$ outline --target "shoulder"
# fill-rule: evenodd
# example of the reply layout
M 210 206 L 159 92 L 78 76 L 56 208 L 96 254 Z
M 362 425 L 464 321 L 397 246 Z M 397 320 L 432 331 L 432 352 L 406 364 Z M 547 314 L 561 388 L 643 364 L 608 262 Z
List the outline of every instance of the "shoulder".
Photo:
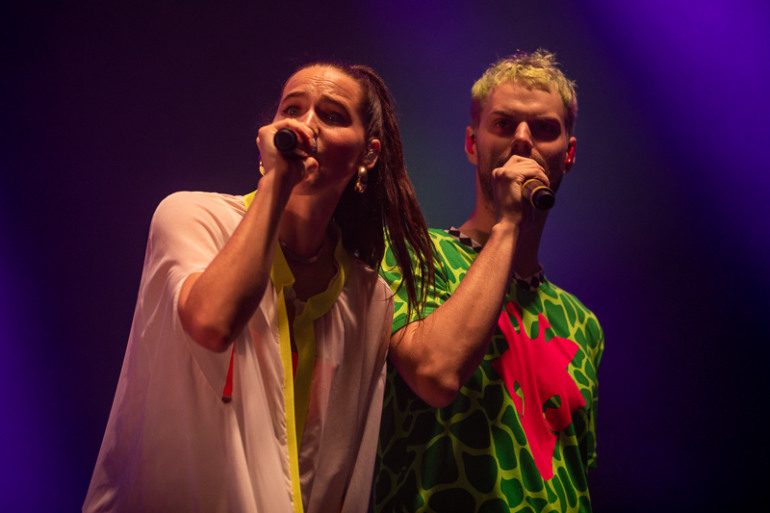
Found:
M 452 275 L 459 273 L 463 274 L 478 255 L 478 251 L 473 249 L 470 245 L 464 243 L 455 236 L 442 229 L 436 228 L 430 228 L 429 233 L 433 244 L 436 263 L 437 272 L 445 272 Z
M 547 279 L 547 276 L 546 279 L 540 286 L 540 291 L 544 301 L 555 300 L 561 300 L 569 303 L 569 305 L 579 310 L 581 313 L 595 317 L 592 311 L 581 302 L 574 294 L 569 292 Z
M 243 196 L 232 195 L 228 194 L 210 192 L 194 191 L 181 191 L 170 194 L 161 201 L 156 209 L 154 217 L 163 218 L 169 216 L 186 215 L 190 215 L 202 212 L 229 211 L 242 214 L 245 210 Z
M 165 251 L 175 247 L 182 251 L 187 251 L 191 246 L 217 249 L 229 238 L 244 216 L 245 208 L 242 196 L 205 192 L 195 192 L 185 191 L 171 194 L 161 201 L 155 211 L 150 226 L 149 243 L 153 249 Z
M 209 192 L 190 191 L 174 192 L 163 199 L 159 204 L 154 213 L 151 224 L 154 230 L 160 229 L 177 228 L 199 224 L 206 224 L 211 221 L 219 223 L 230 224 L 228 221 L 237 223 L 243 216 L 245 212 L 243 196 Z
M 457 238 L 447 232 L 443 229 L 434 227 L 428 229 L 428 234 L 435 251 L 440 257 L 448 254 L 463 253 L 473 253 L 473 250 L 460 242 Z M 386 257 L 393 254 L 390 246 L 390 241 L 386 237 Z M 392 262 L 386 259 L 385 263 L 391 266 L 396 264 L 394 259 Z
M 362 320 L 364 325 L 369 325 L 376 332 L 381 327 L 384 333 L 389 333 L 395 306 L 395 296 L 387 281 L 368 265 L 356 258 L 351 258 L 351 262 L 342 293 L 338 299 L 340 305 L 356 317 Z
M 539 293 L 544 304 L 544 309 L 548 311 L 548 303 L 557 306 L 561 306 L 571 324 L 581 326 L 583 326 L 589 338 L 595 341 L 603 341 L 603 332 L 598 319 L 594 312 L 587 307 L 584 303 L 573 294 L 565 290 L 546 279 L 546 281 L 541 285 Z
M 368 265 L 355 257 L 351 257 L 350 274 L 346 281 L 346 286 L 352 289 L 356 289 L 361 293 L 369 294 L 379 299 L 383 299 L 387 300 L 392 297 L 392 293 L 387 281 L 376 271 Z
M 430 237 L 433 244 L 437 247 L 441 245 L 449 245 L 454 246 L 459 244 L 456 238 L 451 235 L 444 230 L 444 229 L 433 227 L 428 229 L 428 233 Z
M 438 228 L 428 228 L 428 234 L 434 247 L 438 247 L 443 244 L 448 245 L 452 245 L 459 244 L 454 237 L 448 234 L 445 230 Z M 385 239 L 386 249 L 389 253 L 391 250 L 391 245 L 390 240 L 387 236 Z

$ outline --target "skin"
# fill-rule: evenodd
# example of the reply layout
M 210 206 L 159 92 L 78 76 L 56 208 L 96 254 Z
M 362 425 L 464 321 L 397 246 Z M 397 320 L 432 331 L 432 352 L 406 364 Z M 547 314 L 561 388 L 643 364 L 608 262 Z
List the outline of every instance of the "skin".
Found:
M 538 251 L 547 213 L 535 210 L 522 196 L 522 185 L 528 178 L 536 178 L 554 189 L 558 187 L 565 173 L 574 162 L 576 139 L 568 134 L 565 127 L 565 108 L 558 93 L 531 88 L 505 81 L 493 89 L 484 104 L 477 127 L 466 128 L 465 149 L 469 162 L 476 167 L 476 193 L 475 210 L 461 227 L 462 231 L 482 243 L 484 247 L 451 298 L 423 320 L 410 323 L 392 336 L 390 357 L 400 374 L 418 396 L 436 408 L 450 404 L 481 362 L 500 313 L 504 296 L 514 271 L 521 275 L 529 275 L 539 270 Z
M 204 272 L 191 274 L 183 283 L 177 309 L 185 331 L 199 344 L 213 351 L 223 352 L 241 332 L 261 300 L 269 280 L 275 246 L 279 238 L 293 253 L 302 256 L 320 254 L 320 258 L 311 264 L 289 262 L 295 278 L 295 293 L 302 300 L 324 290 L 336 272 L 333 254 L 334 244 L 329 235 L 329 223 L 342 193 L 361 164 L 370 169 L 376 164 L 380 148 L 380 140 L 365 138 L 365 129 L 359 109 L 363 96 L 362 88 L 354 79 L 333 67 L 312 66 L 300 70 L 289 78 L 284 88 L 278 110 L 271 124 L 261 127 L 258 133 L 257 142 L 265 171 L 253 203 L 231 237 Z M 298 136 L 300 144 L 294 155 L 284 157 L 273 145 L 273 136 L 280 128 L 291 128 Z

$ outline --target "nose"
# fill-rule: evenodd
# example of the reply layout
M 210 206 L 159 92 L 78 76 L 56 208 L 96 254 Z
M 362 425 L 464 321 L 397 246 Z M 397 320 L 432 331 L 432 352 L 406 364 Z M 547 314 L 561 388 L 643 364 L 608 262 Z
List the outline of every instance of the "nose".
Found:
M 310 109 L 299 119 L 313 129 L 315 132 L 317 128 L 317 115 L 313 109 Z
M 310 127 L 313 127 L 315 121 L 317 117 L 315 111 L 312 109 L 308 109 L 304 116 L 302 116 L 298 119 Z
M 319 135 L 319 128 L 318 117 L 315 111 L 311 108 L 303 115 L 298 119 L 303 122 L 310 128 L 313 133 L 313 138 L 310 144 L 310 154 L 317 152 L 318 141 Z
M 526 122 L 522 121 L 518 125 L 515 130 L 511 148 L 512 154 L 527 157 L 529 156 L 533 147 L 532 135 L 528 125 Z
M 309 109 L 300 119 L 300 121 L 305 122 L 312 131 L 314 135 L 314 140 L 313 145 L 315 146 L 319 135 L 319 131 L 320 127 L 318 121 L 318 117 L 316 113 L 313 109 Z

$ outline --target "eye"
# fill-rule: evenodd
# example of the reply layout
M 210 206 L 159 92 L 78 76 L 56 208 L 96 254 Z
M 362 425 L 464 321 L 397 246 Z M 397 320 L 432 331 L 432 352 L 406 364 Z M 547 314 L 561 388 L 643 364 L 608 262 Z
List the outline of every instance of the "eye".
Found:
M 291 118 L 299 116 L 301 113 L 301 111 L 299 107 L 295 105 L 290 104 L 285 107 L 282 112 L 283 115 Z
M 342 116 L 335 112 L 330 112 L 325 114 L 325 119 L 329 122 L 334 124 L 339 123 L 343 120 Z
M 546 141 L 551 141 L 557 138 L 561 133 L 561 127 L 559 123 L 553 120 L 535 120 L 529 123 L 532 135 L 536 139 Z
M 517 126 L 515 120 L 509 117 L 503 117 L 496 117 L 493 121 L 492 131 L 496 133 L 501 136 L 505 136 L 506 137 L 512 134 L 515 130 Z
M 505 118 L 501 118 L 499 119 L 498 119 L 494 122 L 494 126 L 502 130 L 506 130 L 510 128 L 512 124 L 510 120 Z
M 347 116 L 339 111 L 331 110 L 325 110 L 320 113 L 323 120 L 327 123 L 333 125 L 343 125 L 347 123 Z

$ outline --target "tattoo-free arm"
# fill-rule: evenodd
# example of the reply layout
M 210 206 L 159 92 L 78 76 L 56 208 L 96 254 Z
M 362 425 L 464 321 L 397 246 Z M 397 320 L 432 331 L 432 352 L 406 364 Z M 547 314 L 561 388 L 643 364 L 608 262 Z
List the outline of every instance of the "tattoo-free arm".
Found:
M 425 318 L 409 324 L 391 336 L 390 358 L 401 376 L 419 397 L 434 407 L 443 407 L 452 402 L 463 384 L 468 380 L 480 363 L 488 347 L 491 332 L 495 328 L 505 293 L 509 285 L 518 230 L 516 223 L 499 222 L 494 226 L 486 244 L 451 297 Z
M 291 189 L 290 185 L 276 183 L 273 173 L 262 178 L 253 202 L 231 237 L 203 273 L 195 273 L 186 278 L 181 289 L 178 304 L 178 311 L 184 330 L 200 345 L 216 352 L 224 351 L 239 334 L 259 304 L 269 279 L 280 220 Z

